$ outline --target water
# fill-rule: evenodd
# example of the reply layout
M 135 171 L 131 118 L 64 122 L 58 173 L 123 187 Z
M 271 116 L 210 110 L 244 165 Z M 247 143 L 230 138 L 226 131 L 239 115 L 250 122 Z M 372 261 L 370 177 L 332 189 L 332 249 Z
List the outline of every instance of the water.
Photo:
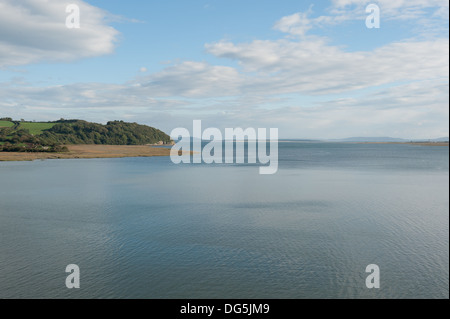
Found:
M 56 160 L 0 163 L 0 298 L 449 298 L 449 159 L 447 147 L 426 147 L 410 145 L 382 145 L 307 143 L 280 143 L 279 170 L 276 175 L 259 175 L 256 165 L 175 165 L 166 157 L 80 160 Z M 75 263 L 81 268 L 81 289 L 67 289 L 65 267 Z M 380 267 L 381 289 L 367 289 L 365 267 L 375 263 Z

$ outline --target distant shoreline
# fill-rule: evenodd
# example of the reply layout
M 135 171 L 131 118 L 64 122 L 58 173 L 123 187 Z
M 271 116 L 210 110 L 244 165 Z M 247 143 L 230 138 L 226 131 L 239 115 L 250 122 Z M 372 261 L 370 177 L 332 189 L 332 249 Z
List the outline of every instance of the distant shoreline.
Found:
M 60 153 L 50 153 L 40 152 L 36 153 L 26 152 L 0 152 L 0 161 L 28 161 L 52 159 L 83 159 L 106 158 L 142 157 L 165 156 L 170 156 L 170 149 L 140 145 L 66 145 L 70 152 Z
M 449 146 L 449 143 L 447 142 L 347 142 L 345 143 L 362 144 L 400 144 L 426 146 Z
M 358 141 L 334 141 L 310 140 L 304 141 L 298 140 L 300 141 L 292 140 L 280 140 L 279 143 L 299 143 L 297 142 L 306 143 L 324 143 L 345 144 L 388 144 L 409 145 L 430 146 L 449 146 L 449 142 L 372 142 L 366 141 L 368 142 Z

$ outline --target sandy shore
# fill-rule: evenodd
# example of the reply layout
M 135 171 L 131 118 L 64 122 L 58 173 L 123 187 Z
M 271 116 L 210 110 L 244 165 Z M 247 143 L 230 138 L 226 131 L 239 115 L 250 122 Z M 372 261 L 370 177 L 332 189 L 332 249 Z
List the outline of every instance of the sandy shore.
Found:
M 50 159 L 79 159 L 102 158 L 142 157 L 163 156 L 170 156 L 170 149 L 166 148 L 158 148 L 147 146 L 97 145 L 68 145 L 69 152 L 65 153 L 34 153 L 12 152 L 0 152 L 0 161 L 28 161 Z

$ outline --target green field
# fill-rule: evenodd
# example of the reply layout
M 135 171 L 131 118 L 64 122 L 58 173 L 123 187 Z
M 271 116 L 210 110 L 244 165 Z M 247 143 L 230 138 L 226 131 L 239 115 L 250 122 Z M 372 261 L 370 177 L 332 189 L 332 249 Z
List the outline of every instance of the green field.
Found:
M 21 129 L 28 129 L 30 133 L 30 134 L 37 135 L 41 134 L 44 130 L 47 130 L 53 127 L 56 123 L 44 123 L 38 122 L 34 123 L 30 122 L 21 122 L 18 128 Z
M 0 121 L 0 127 L 13 127 L 14 125 L 14 123 L 9 121 Z

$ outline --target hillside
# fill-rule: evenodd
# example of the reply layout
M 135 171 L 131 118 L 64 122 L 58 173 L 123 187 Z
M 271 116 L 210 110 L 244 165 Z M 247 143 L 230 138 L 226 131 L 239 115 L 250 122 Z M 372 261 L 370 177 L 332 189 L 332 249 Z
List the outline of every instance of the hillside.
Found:
M 38 122 L 14 121 L 9 118 L 2 118 L 0 121 L 0 151 L 50 152 L 58 152 L 66 150 L 65 145 L 91 144 L 108 145 L 140 145 L 161 143 L 166 144 L 171 142 L 170 136 L 155 128 L 135 123 L 129 123 L 121 121 L 116 121 L 108 122 L 106 125 L 79 120 L 61 120 L 53 122 Z

